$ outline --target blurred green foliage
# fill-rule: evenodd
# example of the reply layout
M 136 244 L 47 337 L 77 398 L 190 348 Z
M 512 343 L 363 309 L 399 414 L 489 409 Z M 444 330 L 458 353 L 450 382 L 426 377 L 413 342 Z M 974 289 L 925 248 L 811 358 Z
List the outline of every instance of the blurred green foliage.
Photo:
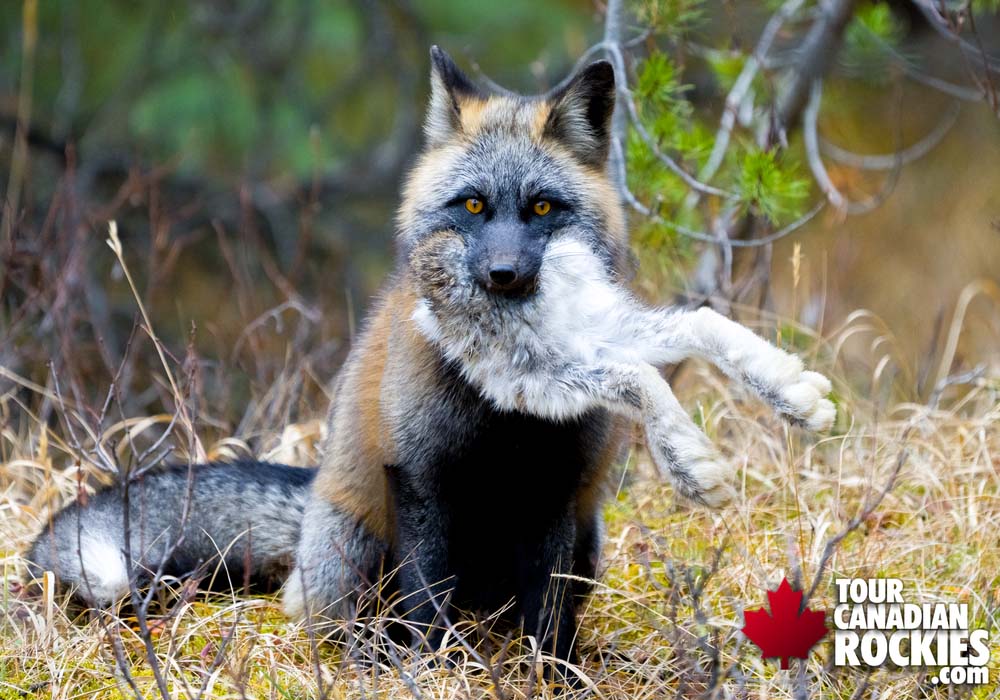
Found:
M 707 3 L 703 0 L 636 0 L 632 8 L 639 24 L 653 35 L 675 40 L 683 39 L 687 34 L 696 29 L 703 23 L 707 12 Z
M 483 65 L 490 79 L 528 93 L 546 89 L 568 72 L 579 55 L 601 36 L 601 17 L 589 4 L 575 0 L 516 0 L 472 5 L 454 0 L 401 1 L 361 0 L 183 0 L 165 3 L 124 0 L 43 0 L 37 4 L 37 46 L 31 56 L 32 142 L 22 205 L 22 237 L 34 240 L 52 211 L 57 213 L 67 145 L 74 146 L 74 192 L 88 227 L 88 254 L 95 262 L 89 274 L 104 277 L 112 266 L 101 246 L 105 218 L 118 217 L 128 253 L 145 262 L 135 272 L 153 291 L 153 315 L 164 314 L 171 326 L 160 331 L 182 343 L 189 332 L 187 318 L 216 327 L 222 338 L 234 338 L 248 321 L 288 295 L 263 291 L 237 313 L 216 303 L 227 291 L 232 264 L 216 244 L 219 234 L 236 237 L 247 279 L 267 279 L 264 259 L 251 250 L 263 245 L 292 285 L 307 297 L 326 300 L 343 336 L 349 332 L 341 307 L 348 304 L 347 317 L 358 316 L 391 266 L 393 217 L 403 172 L 420 145 L 423 108 L 429 86 L 429 46 L 441 43 L 462 65 Z M 10 139 L 18 110 L 23 60 L 22 1 L 0 2 L 0 144 L 0 172 L 11 163 Z M 96 304 L 110 318 L 104 330 L 123 329 L 107 342 L 120 342 L 133 317 L 130 298 L 116 292 L 112 299 Z M 61 230 L 56 240 L 69 246 L 75 233 Z M 135 173 L 143 174 L 142 187 L 128 184 Z M 25 270 L 24 280 L 38 279 L 37 273 Z M 166 267 L 155 261 L 169 253 Z
M 34 123 L 57 138 L 78 140 L 83 153 L 109 149 L 136 150 L 153 163 L 180 157 L 180 168 L 221 178 L 248 173 L 256 177 L 308 177 L 318 168 L 333 168 L 353 155 L 370 152 L 391 135 L 399 109 L 418 110 L 426 87 L 427 46 L 439 41 L 459 56 L 466 52 L 484 65 L 507 67 L 493 77 L 523 89 L 539 89 L 540 81 L 568 68 L 573 58 L 601 31 L 581 3 L 548 1 L 541 19 L 537 2 L 522 0 L 470 5 L 453 0 L 395 3 L 295 0 L 228 2 L 193 0 L 166 3 L 113 0 L 45 0 L 39 4 L 39 43 L 35 58 Z M 0 2 L 0 94 L 15 95 L 21 66 L 21 2 Z M 547 67 L 532 79 L 523 66 L 537 60 Z
M 888 59 L 891 53 L 897 51 L 906 29 L 900 20 L 885 2 L 864 2 L 859 5 L 854 20 L 847 29 L 845 36 L 845 43 L 841 62 L 851 74 L 874 84 L 886 84 L 891 76 Z
M 810 182 L 800 169 L 795 159 L 774 150 L 763 150 L 753 145 L 743 145 L 742 156 L 738 158 L 739 168 L 737 183 L 742 206 L 774 223 L 787 222 L 804 214 L 804 206 L 810 190 Z
M 191 177 L 194 190 L 265 182 L 272 200 L 301 202 L 311 183 L 328 186 L 317 190 L 326 209 L 315 244 L 357 251 L 359 263 L 388 241 L 388 220 L 401 174 L 419 143 L 420 114 L 426 94 L 427 46 L 440 42 L 464 64 L 511 89 L 535 93 L 556 83 L 585 50 L 599 40 L 603 29 L 598 5 L 580 0 L 521 0 L 472 4 L 450 0 L 410 2 L 287 0 L 186 0 L 170 3 L 138 3 L 121 0 L 50 0 L 39 3 L 39 40 L 35 63 L 33 125 L 59 148 L 68 141 L 77 144 L 81 161 L 121 154 L 146 165 L 168 163 L 174 172 Z M 659 149 L 691 174 L 703 170 L 716 139 L 719 104 L 744 68 L 763 22 L 781 2 L 720 4 L 706 0 L 630 0 L 627 33 L 633 60 L 630 84 L 639 117 Z M 710 180 L 714 186 L 730 189 L 740 210 L 762 215 L 773 226 L 785 225 L 805 212 L 810 194 L 800 143 L 778 152 L 742 126 Z M 707 231 L 717 211 L 690 197 L 690 187 L 664 165 L 649 143 L 632 131 L 625 142 L 630 188 L 662 221 L 639 221 L 639 247 L 682 254 L 690 247 L 676 236 L 676 225 Z M 846 34 L 840 65 L 852 75 L 878 85 L 889 79 L 907 27 L 887 2 L 861 2 Z M 22 60 L 20 2 L 0 3 L 0 113 L 13 116 Z M 759 111 L 774 99 L 775 75 L 760 70 L 749 87 L 747 105 Z M 778 41 L 790 44 L 816 4 L 808 1 Z M 274 231 L 297 214 L 293 210 L 269 220 L 270 235 L 288 238 L 290 231 Z M 379 279 L 384 263 L 365 277 Z
M 25 51 L 22 14 L 32 3 L 0 1 L 0 188 L 5 188 L 14 158 L 13 135 L 24 91 L 31 97 L 30 141 L 13 237 L 0 236 L 0 363 L 44 383 L 51 367 L 75 375 L 65 381 L 99 392 L 122 359 L 135 319 L 135 303 L 104 243 L 109 218 L 117 219 L 128 262 L 158 334 L 179 359 L 190 350 L 217 363 L 205 365 L 206 413 L 233 418 L 252 396 L 251 383 L 264 388 L 285 371 L 317 390 L 335 371 L 369 301 L 392 267 L 393 219 L 403 173 L 420 145 L 423 110 L 429 86 L 429 46 L 439 43 L 477 78 L 479 64 L 490 79 L 523 92 L 540 92 L 560 80 L 604 30 L 596 7 L 580 0 L 520 0 L 473 4 L 452 0 L 178 0 L 174 2 L 135 2 L 131 0 L 37 0 L 37 45 Z M 133 351 L 151 364 L 132 376 L 141 386 L 125 395 L 139 404 L 157 406 L 158 395 L 142 383 L 156 370 L 155 358 Z M 285 368 L 290 343 L 313 358 L 313 367 Z M 34 78 L 22 91 L 22 75 L 27 67 Z

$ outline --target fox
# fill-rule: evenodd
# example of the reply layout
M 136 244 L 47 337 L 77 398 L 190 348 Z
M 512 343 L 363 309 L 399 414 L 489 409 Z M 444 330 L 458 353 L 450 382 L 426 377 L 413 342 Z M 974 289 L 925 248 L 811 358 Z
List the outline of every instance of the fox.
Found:
M 702 357 L 795 424 L 814 431 L 828 430 L 836 416 L 829 380 L 742 325 L 706 307 L 695 309 L 650 306 L 629 290 L 629 242 L 623 201 L 608 172 L 617 79 L 608 61 L 589 63 L 545 94 L 525 96 L 475 84 L 440 47 L 431 47 L 431 93 L 424 123 L 424 144 L 403 185 L 397 216 L 396 265 L 337 376 L 318 468 L 305 468 L 252 462 L 171 467 L 145 474 L 124 490 L 107 489 L 54 515 L 26 554 L 34 575 L 49 571 L 90 605 L 106 605 L 121 598 L 152 572 L 187 575 L 210 562 L 225 568 L 231 580 L 259 579 L 283 585 L 282 607 L 292 619 L 353 619 L 374 589 L 389 597 L 419 649 L 439 649 L 452 613 L 504 611 L 556 659 L 576 662 L 577 609 L 598 574 L 604 527 L 601 514 L 612 473 L 638 423 L 653 463 L 681 497 L 704 507 L 721 507 L 735 496 L 732 468 L 679 402 L 659 369 L 689 357 Z

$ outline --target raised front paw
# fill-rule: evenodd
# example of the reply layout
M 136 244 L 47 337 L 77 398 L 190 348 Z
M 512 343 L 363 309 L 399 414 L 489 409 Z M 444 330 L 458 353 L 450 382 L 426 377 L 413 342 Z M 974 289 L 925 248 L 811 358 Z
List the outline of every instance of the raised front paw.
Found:
M 830 429 L 836 416 L 835 406 L 827 397 L 832 389 L 831 382 L 822 374 L 804 369 L 801 360 L 796 356 L 783 353 L 782 368 L 771 385 L 765 387 L 761 394 L 773 407 L 776 411 L 795 424 L 802 425 L 810 430 L 822 432 Z

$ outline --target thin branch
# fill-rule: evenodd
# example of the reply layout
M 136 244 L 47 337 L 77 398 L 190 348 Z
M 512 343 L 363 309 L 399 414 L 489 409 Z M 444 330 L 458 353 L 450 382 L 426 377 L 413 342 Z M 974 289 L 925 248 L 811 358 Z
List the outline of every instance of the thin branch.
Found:
M 980 102 L 987 98 L 984 90 L 961 85 L 927 74 L 923 68 L 914 65 L 909 58 L 902 54 L 880 36 L 865 25 L 860 24 L 871 40 L 875 42 L 879 47 L 910 79 L 961 100 L 966 101 Z
M 868 499 L 861 509 L 848 523 L 841 531 L 826 541 L 821 559 L 809 590 L 802 599 L 802 607 L 807 606 L 820 586 L 827 566 L 843 540 L 862 525 L 874 512 L 881 504 L 885 498 L 894 488 L 899 475 L 909 456 L 909 450 L 907 446 L 908 438 L 916 423 L 910 423 L 903 432 L 900 439 L 901 446 L 896 458 L 892 472 L 882 488 L 872 497 Z
M 826 202 L 820 202 L 796 220 L 775 232 L 763 237 L 749 240 L 733 239 L 717 236 L 701 231 L 694 230 L 666 219 L 656 213 L 636 199 L 634 194 L 627 190 L 626 200 L 639 212 L 649 217 L 651 221 L 668 227 L 684 237 L 703 242 L 710 243 L 723 247 L 748 248 L 756 248 L 768 245 L 795 232 L 815 217 L 826 206 Z
M 987 368 L 986 363 L 979 363 L 971 370 L 945 377 L 937 382 L 928 400 L 927 405 L 936 410 L 940 402 L 941 397 L 946 389 L 952 386 L 957 386 L 974 384 L 986 376 Z
M 904 73 L 916 82 L 920 83 L 960 100 L 977 102 L 986 100 L 985 91 L 981 89 L 971 88 L 953 83 L 925 73 L 907 63 L 903 65 Z
M 817 131 L 818 114 L 822 95 L 822 80 L 816 80 L 813 84 L 809 101 L 803 115 L 803 137 L 809 165 L 814 178 L 829 202 L 837 209 L 841 211 L 846 211 L 848 204 L 847 200 L 839 191 L 832 181 L 823 163 L 819 150 Z
M 651 209 L 642 203 L 630 189 L 627 184 L 626 169 L 625 160 L 621 142 L 616 140 L 612 140 L 611 145 L 612 154 L 615 158 L 612 162 L 617 169 L 617 180 L 620 184 L 619 190 L 621 195 L 628 205 L 644 216 L 651 217 L 655 216 Z
M 130 665 L 127 661 L 117 626 L 113 630 L 102 613 L 98 610 L 96 617 L 99 625 L 110 641 L 117 668 L 135 695 L 137 700 L 145 700 L 140 691 L 130 671 Z M 78 456 L 87 453 L 72 427 L 71 415 L 79 420 L 83 420 L 76 414 L 70 414 L 67 409 L 54 366 L 50 361 L 49 366 L 52 378 L 54 395 L 68 429 L 70 443 Z M 82 510 L 77 508 L 75 535 L 76 552 L 84 587 L 88 594 L 93 597 L 92 588 L 86 566 L 84 565 L 82 543 L 83 527 Z M 83 470 L 77 471 L 77 490 L 82 489 Z
M 727 96 L 712 151 L 698 176 L 703 181 L 710 181 L 717 172 L 724 159 L 740 108 L 759 70 L 765 63 L 772 44 L 783 24 L 793 16 L 803 4 L 803 0 L 786 0 L 765 26 L 752 55 L 747 60 Z
M 819 14 L 796 53 L 799 59 L 795 63 L 795 74 L 787 90 L 780 94 L 777 101 L 776 116 L 779 128 L 783 130 L 797 120 L 806 102 L 814 81 L 824 75 L 835 57 L 847 25 L 853 15 L 857 0 L 835 0 L 821 4 Z
M 728 193 L 703 183 L 688 173 L 672 158 L 661 150 L 659 145 L 642 123 L 638 110 L 628 85 L 628 76 L 622 48 L 624 25 L 622 0 L 608 0 L 605 19 L 605 29 L 603 41 L 586 52 L 577 65 L 588 59 L 599 47 L 603 49 L 612 64 L 615 76 L 617 99 L 612 118 L 611 137 L 612 146 L 609 162 L 609 170 L 617 188 L 625 199 L 626 188 L 623 147 L 630 117 L 632 126 L 660 161 L 691 188 L 702 193 L 728 197 L 733 197 Z
M 450 619 L 445 606 L 437 599 L 437 595 L 431 593 L 431 585 L 427 580 L 419 566 L 414 561 L 414 567 L 422 587 L 428 591 L 428 600 L 434 609 L 439 621 L 444 627 L 473 659 L 489 672 L 493 681 L 493 690 L 497 700 L 505 700 L 498 675 L 495 668 L 467 641 L 465 635 L 458 630 Z M 445 594 L 446 599 L 450 597 L 450 591 Z M 427 638 L 425 635 L 424 641 L 426 645 Z M 432 649 L 435 653 L 440 650 Z
M 621 49 L 617 44 L 604 45 L 614 67 L 619 101 L 624 101 L 633 127 L 653 153 L 666 167 L 683 181 L 692 189 L 702 193 L 719 196 L 729 199 L 736 199 L 737 195 L 703 183 L 688 173 L 673 159 L 661 150 L 658 144 L 642 123 L 636 104 L 627 84 L 627 74 L 623 55 Z
M 950 131 L 955 124 L 960 113 L 960 103 L 951 103 L 943 119 L 925 136 L 915 143 L 902 150 L 892 154 L 876 154 L 866 155 L 853 152 L 836 145 L 820 137 L 820 145 L 823 152 L 843 164 L 863 170 L 892 170 L 899 164 L 905 165 L 915 161 L 926 155 L 938 145 Z
M 144 304 L 125 262 L 123 248 L 117 233 L 117 223 L 113 220 L 108 222 L 109 237 L 106 242 L 115 254 L 141 314 L 145 325 L 145 330 L 154 346 L 171 389 L 172 394 L 177 402 L 176 408 L 191 438 L 195 453 L 198 461 L 206 461 L 206 452 L 196 432 L 195 426 L 187 406 L 183 400 L 182 396 L 165 355 L 163 346 L 155 332 Z
M 981 54 L 984 65 L 989 71 L 1000 73 L 1000 58 L 994 57 L 987 54 L 961 37 L 950 25 L 947 19 L 935 5 L 928 0 L 912 0 L 933 29 L 941 36 L 949 42 L 970 53 Z
M 611 141 L 613 145 L 610 155 L 608 165 L 613 182 L 620 193 L 624 193 L 626 189 L 626 177 L 624 165 L 624 154 L 621 144 L 625 143 L 628 121 L 620 98 L 615 104 L 611 124 Z M 617 85 L 621 95 L 621 87 L 626 84 L 627 78 L 623 61 L 615 61 L 610 47 L 618 48 L 622 43 L 623 31 L 623 0 L 608 0 L 605 15 L 605 30 L 602 44 L 612 61 Z
M 824 75 L 838 52 L 847 23 L 853 15 L 856 0 L 830 0 L 819 5 L 815 18 L 800 46 L 794 52 L 795 59 L 791 63 L 785 81 L 775 100 L 775 104 L 768 113 L 771 118 L 758 129 L 758 146 L 769 149 L 787 142 L 787 132 L 799 119 L 814 81 Z M 715 246 L 704 250 L 697 266 L 699 285 L 705 297 L 714 298 L 722 285 L 720 263 Z M 743 239 L 753 231 L 754 214 L 750 210 L 737 217 L 731 211 L 726 211 L 713 228 L 720 230 L 720 239 Z M 783 10 L 790 14 L 799 6 L 792 0 L 788 0 L 764 30 L 772 29 L 776 34 L 784 19 Z M 766 251 L 765 244 L 785 235 L 784 231 L 759 239 L 760 244 L 739 247 L 758 247 Z M 774 37 L 762 36 L 757 48 L 769 49 Z M 730 246 L 737 247 L 736 241 L 717 243 L 727 254 Z M 720 137 L 728 139 L 728 133 L 720 128 Z M 763 61 L 764 56 L 762 51 L 757 60 L 758 65 Z M 726 119 L 736 121 L 734 113 Z
M 975 15 L 971 7 L 968 9 L 968 19 L 970 28 L 979 50 L 979 55 L 983 62 L 985 90 L 988 94 L 989 101 L 994 110 L 1000 110 L 1000 99 L 998 99 L 997 90 L 996 86 L 990 73 L 990 61 L 980 34 L 976 26 Z
M 882 204 L 894 191 L 903 163 L 901 150 L 897 152 L 891 173 L 880 191 L 862 201 L 851 201 L 840 192 L 829 176 L 819 151 L 817 131 L 817 119 L 822 93 L 822 81 L 815 81 L 809 103 L 803 115 L 803 136 L 809 165 L 814 178 L 831 204 L 845 214 L 856 215 L 870 212 Z

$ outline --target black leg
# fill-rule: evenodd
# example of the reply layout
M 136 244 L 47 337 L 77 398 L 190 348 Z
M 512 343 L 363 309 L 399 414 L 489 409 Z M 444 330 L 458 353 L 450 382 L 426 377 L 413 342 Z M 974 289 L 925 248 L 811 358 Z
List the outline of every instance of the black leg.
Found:
M 543 650 L 557 658 L 572 663 L 576 663 L 576 598 L 572 582 L 555 574 L 567 574 L 573 572 L 573 559 L 576 537 L 576 527 L 573 516 L 567 514 L 551 526 L 538 543 L 526 545 L 519 574 L 520 602 L 525 631 L 536 636 Z
M 576 538 L 573 557 L 573 572 L 575 576 L 593 581 L 596 577 L 603 537 L 603 521 L 599 509 L 594 512 L 579 515 L 576 526 Z M 577 597 L 587 596 L 591 592 L 592 584 L 587 581 L 582 581 L 576 580 L 574 584 L 574 592 Z
M 443 617 L 447 615 L 449 591 L 455 586 L 456 579 L 449 575 L 448 550 L 448 519 L 446 510 L 440 505 L 440 495 L 427 487 L 435 482 L 422 474 L 411 473 L 404 467 L 386 466 L 389 484 L 395 504 L 397 542 L 396 559 L 399 563 L 399 584 L 400 600 L 398 608 L 405 619 L 414 625 L 413 647 L 436 649 L 444 636 Z

